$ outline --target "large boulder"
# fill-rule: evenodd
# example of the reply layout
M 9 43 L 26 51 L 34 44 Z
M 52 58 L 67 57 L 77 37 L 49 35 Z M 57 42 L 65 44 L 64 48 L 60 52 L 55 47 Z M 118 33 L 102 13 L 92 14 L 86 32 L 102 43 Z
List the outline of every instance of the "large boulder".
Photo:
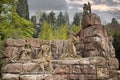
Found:
M 85 28 L 90 26 L 97 25 L 101 24 L 100 17 L 95 14 L 91 13 L 93 14 L 84 15 L 83 18 L 82 23 L 82 27 Z

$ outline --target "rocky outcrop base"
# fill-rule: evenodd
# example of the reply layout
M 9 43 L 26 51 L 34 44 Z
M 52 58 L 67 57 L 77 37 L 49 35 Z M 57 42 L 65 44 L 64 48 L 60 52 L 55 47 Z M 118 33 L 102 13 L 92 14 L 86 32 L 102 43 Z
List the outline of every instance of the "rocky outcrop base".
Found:
M 91 57 L 89 58 L 74 59 L 62 60 L 52 60 L 53 65 L 54 69 L 52 72 L 42 72 L 35 69 L 40 68 L 38 67 L 34 67 L 38 64 L 35 62 L 31 62 L 17 63 L 8 64 L 4 66 L 2 70 L 3 74 L 3 75 L 2 79 L 5 80 L 111 80 L 109 79 L 115 80 L 119 80 L 120 78 L 120 72 L 116 70 L 119 68 L 118 64 L 119 64 L 117 59 L 115 58 L 106 59 L 101 57 Z

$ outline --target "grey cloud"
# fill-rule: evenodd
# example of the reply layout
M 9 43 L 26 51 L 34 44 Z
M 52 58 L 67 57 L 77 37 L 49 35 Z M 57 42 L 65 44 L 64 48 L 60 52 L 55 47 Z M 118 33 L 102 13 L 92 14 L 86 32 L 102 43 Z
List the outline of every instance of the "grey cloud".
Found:
M 68 6 L 79 7 L 81 7 L 82 9 L 83 5 L 75 3 L 69 3 Z
M 67 9 L 67 5 L 65 0 L 28 0 L 29 5 L 29 9 L 32 10 L 40 10 L 38 9 L 43 10 L 63 10 Z
M 105 4 L 109 6 L 117 6 L 118 5 L 119 7 L 120 3 L 120 2 L 115 2 L 112 0 L 93 0 L 96 5 L 99 4 Z
M 105 12 L 110 14 L 115 16 L 113 17 L 116 18 L 119 22 L 120 20 L 120 10 L 114 10 L 116 11 L 111 11 Z
M 75 13 L 76 12 L 82 12 L 82 10 L 83 4 L 77 3 L 69 3 L 67 4 L 65 0 L 28 0 L 29 4 L 30 12 L 31 15 L 33 15 L 35 11 L 40 9 L 43 10 L 54 10 L 52 11 L 59 10 L 63 10 L 68 9 L 68 13 L 69 13 L 70 17 L 70 20 L 72 20 Z M 112 10 L 111 12 L 109 11 L 105 11 L 107 12 L 103 11 L 102 12 L 98 10 L 94 10 L 94 9 L 91 11 L 97 14 L 101 17 L 102 22 L 105 24 L 110 22 L 113 17 L 117 18 L 119 21 L 120 23 L 120 17 L 119 13 L 120 15 L 120 10 Z M 108 6 L 108 7 L 112 6 L 116 7 L 114 6 L 119 6 L 120 2 L 113 2 L 113 0 L 102 0 L 104 1 L 100 0 L 93 0 L 95 5 L 104 4 Z M 67 9 L 69 8 L 66 7 L 70 7 L 72 8 Z

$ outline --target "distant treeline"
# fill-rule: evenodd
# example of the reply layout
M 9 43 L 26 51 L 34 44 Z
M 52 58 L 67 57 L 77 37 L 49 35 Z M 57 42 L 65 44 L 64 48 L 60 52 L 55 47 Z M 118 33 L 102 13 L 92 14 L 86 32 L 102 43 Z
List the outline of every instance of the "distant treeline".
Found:
M 81 14 L 79 13 L 75 13 L 74 17 L 73 18 L 73 22 L 70 23 L 69 21 L 69 17 L 67 12 L 64 13 L 64 15 L 61 11 L 58 15 L 57 17 L 55 13 L 55 12 L 52 11 L 49 13 L 38 11 L 37 12 L 35 16 L 32 16 L 31 21 L 32 21 L 34 25 L 35 31 L 33 35 L 34 38 L 38 38 L 38 37 L 42 39 L 67 39 L 69 35 L 69 33 L 72 33 L 80 30 L 81 26 L 80 27 Z

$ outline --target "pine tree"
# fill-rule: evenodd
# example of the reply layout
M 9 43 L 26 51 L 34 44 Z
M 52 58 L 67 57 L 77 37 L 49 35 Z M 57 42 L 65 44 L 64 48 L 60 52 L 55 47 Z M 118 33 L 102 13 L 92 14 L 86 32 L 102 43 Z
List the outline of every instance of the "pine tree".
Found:
M 29 13 L 28 4 L 27 0 L 17 0 L 19 1 L 17 5 L 17 10 L 16 10 L 20 17 L 24 18 L 28 20 L 29 20 Z
M 65 25 L 66 21 L 65 23 L 65 18 L 63 14 L 61 13 L 63 12 L 60 12 L 57 18 L 57 26 L 60 26 Z
M 65 22 L 68 26 L 69 24 L 69 15 L 67 11 L 65 11 L 65 16 L 64 16 L 65 18 Z
M 43 23 L 45 22 L 43 21 L 48 21 L 48 18 L 46 13 L 44 12 L 43 12 L 40 18 L 40 22 Z
M 56 25 L 56 20 L 55 13 L 52 11 L 51 11 L 48 16 L 48 23 L 50 23 L 55 29 Z
M 80 13 L 75 13 L 73 20 L 73 25 L 79 26 L 80 24 Z
M 5 39 L 6 38 L 19 38 L 32 37 L 33 31 L 33 27 L 32 23 L 28 21 L 23 18 L 22 18 L 17 14 L 16 10 L 16 6 L 17 0 L 8 0 L 10 1 L 6 0 L 1 0 L 0 3 L 0 36 Z M 3 5 L 6 4 L 6 6 Z M 2 15 L 3 14 L 5 15 Z
M 117 18 L 112 18 L 111 25 L 112 26 L 117 27 L 119 24 L 117 20 L 115 19 Z

